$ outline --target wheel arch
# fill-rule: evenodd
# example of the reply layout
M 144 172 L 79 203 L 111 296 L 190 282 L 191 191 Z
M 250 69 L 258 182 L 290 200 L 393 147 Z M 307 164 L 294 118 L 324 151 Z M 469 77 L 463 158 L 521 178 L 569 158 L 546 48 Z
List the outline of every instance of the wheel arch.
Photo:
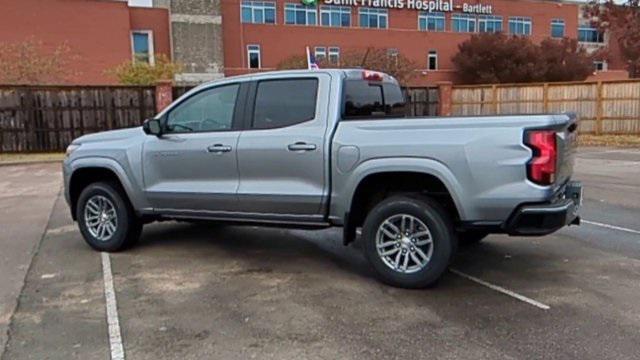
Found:
M 78 199 L 82 191 L 90 184 L 101 181 L 112 182 L 118 185 L 125 195 L 125 199 L 135 210 L 140 208 L 136 206 L 139 199 L 135 197 L 135 192 L 132 184 L 124 170 L 115 160 L 101 158 L 98 162 L 93 159 L 89 160 L 85 159 L 81 159 L 72 164 L 73 169 L 70 175 L 68 185 L 68 190 L 69 202 L 73 219 L 76 220 L 76 209 Z
M 417 158 L 386 158 L 366 162 L 354 170 L 343 197 L 344 241 L 346 245 L 355 238 L 356 228 L 362 224 L 367 212 L 378 202 L 391 194 L 402 193 L 419 193 L 434 197 L 441 201 L 455 220 L 465 220 L 465 210 L 461 203 L 462 189 L 449 169 L 443 164 L 434 160 Z

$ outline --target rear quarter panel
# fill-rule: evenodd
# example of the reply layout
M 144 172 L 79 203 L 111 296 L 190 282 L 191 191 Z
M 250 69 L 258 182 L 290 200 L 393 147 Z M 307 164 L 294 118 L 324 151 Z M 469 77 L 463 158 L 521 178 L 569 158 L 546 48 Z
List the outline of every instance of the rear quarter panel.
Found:
M 526 165 L 533 152 L 523 143 L 523 129 L 562 125 L 568 121 L 568 116 L 538 115 L 523 116 L 507 116 L 424 118 L 347 121 L 340 122 L 333 140 L 332 155 L 332 191 L 330 215 L 333 221 L 339 222 L 350 207 L 353 195 L 361 180 L 372 173 L 398 171 L 414 171 L 434 175 L 442 181 L 451 193 L 463 221 L 504 221 L 520 203 L 544 201 L 552 196 L 554 188 L 537 186 L 527 180 Z M 343 160 L 345 146 L 349 151 L 351 166 L 347 169 L 343 166 L 335 166 Z M 352 159 L 357 152 L 357 161 Z

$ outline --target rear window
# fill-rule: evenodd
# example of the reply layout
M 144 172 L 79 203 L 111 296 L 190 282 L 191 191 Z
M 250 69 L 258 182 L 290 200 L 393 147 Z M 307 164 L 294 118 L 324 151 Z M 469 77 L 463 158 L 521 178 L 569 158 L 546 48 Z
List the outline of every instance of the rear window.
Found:
M 344 84 L 343 118 L 348 119 L 374 118 L 389 117 L 405 117 L 405 99 L 400 87 L 395 84 L 370 82 L 362 80 L 346 80 Z

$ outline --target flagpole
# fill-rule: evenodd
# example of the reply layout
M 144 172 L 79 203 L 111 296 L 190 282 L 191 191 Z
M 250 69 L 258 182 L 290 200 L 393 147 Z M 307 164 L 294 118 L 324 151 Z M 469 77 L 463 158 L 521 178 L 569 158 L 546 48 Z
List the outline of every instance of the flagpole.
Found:
M 310 70 L 312 69 L 311 65 L 310 50 L 308 46 L 306 46 L 306 54 L 307 60 L 308 70 Z

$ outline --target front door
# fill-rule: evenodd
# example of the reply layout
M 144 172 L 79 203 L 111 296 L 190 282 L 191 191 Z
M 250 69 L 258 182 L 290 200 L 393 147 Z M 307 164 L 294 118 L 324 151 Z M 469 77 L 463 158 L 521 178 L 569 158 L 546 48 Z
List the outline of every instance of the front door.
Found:
M 143 156 L 144 179 L 146 195 L 153 208 L 161 212 L 182 212 L 190 214 L 233 211 L 237 209 L 237 200 L 236 193 L 238 186 L 237 145 L 240 133 L 236 125 L 238 117 L 235 110 L 240 88 L 240 84 L 228 84 L 205 89 L 196 93 L 182 101 L 168 112 L 164 125 L 164 134 L 160 137 L 151 137 L 144 143 Z
M 287 217 L 304 221 L 320 217 L 327 185 L 325 164 L 328 164 L 325 140 L 327 128 L 327 104 L 322 105 L 318 99 L 327 99 L 330 85 L 330 76 L 321 73 L 309 76 L 257 81 L 253 87 L 251 107 L 248 112 L 246 124 L 238 142 L 238 158 L 240 177 L 238 193 L 240 210 L 264 218 L 282 218 Z

